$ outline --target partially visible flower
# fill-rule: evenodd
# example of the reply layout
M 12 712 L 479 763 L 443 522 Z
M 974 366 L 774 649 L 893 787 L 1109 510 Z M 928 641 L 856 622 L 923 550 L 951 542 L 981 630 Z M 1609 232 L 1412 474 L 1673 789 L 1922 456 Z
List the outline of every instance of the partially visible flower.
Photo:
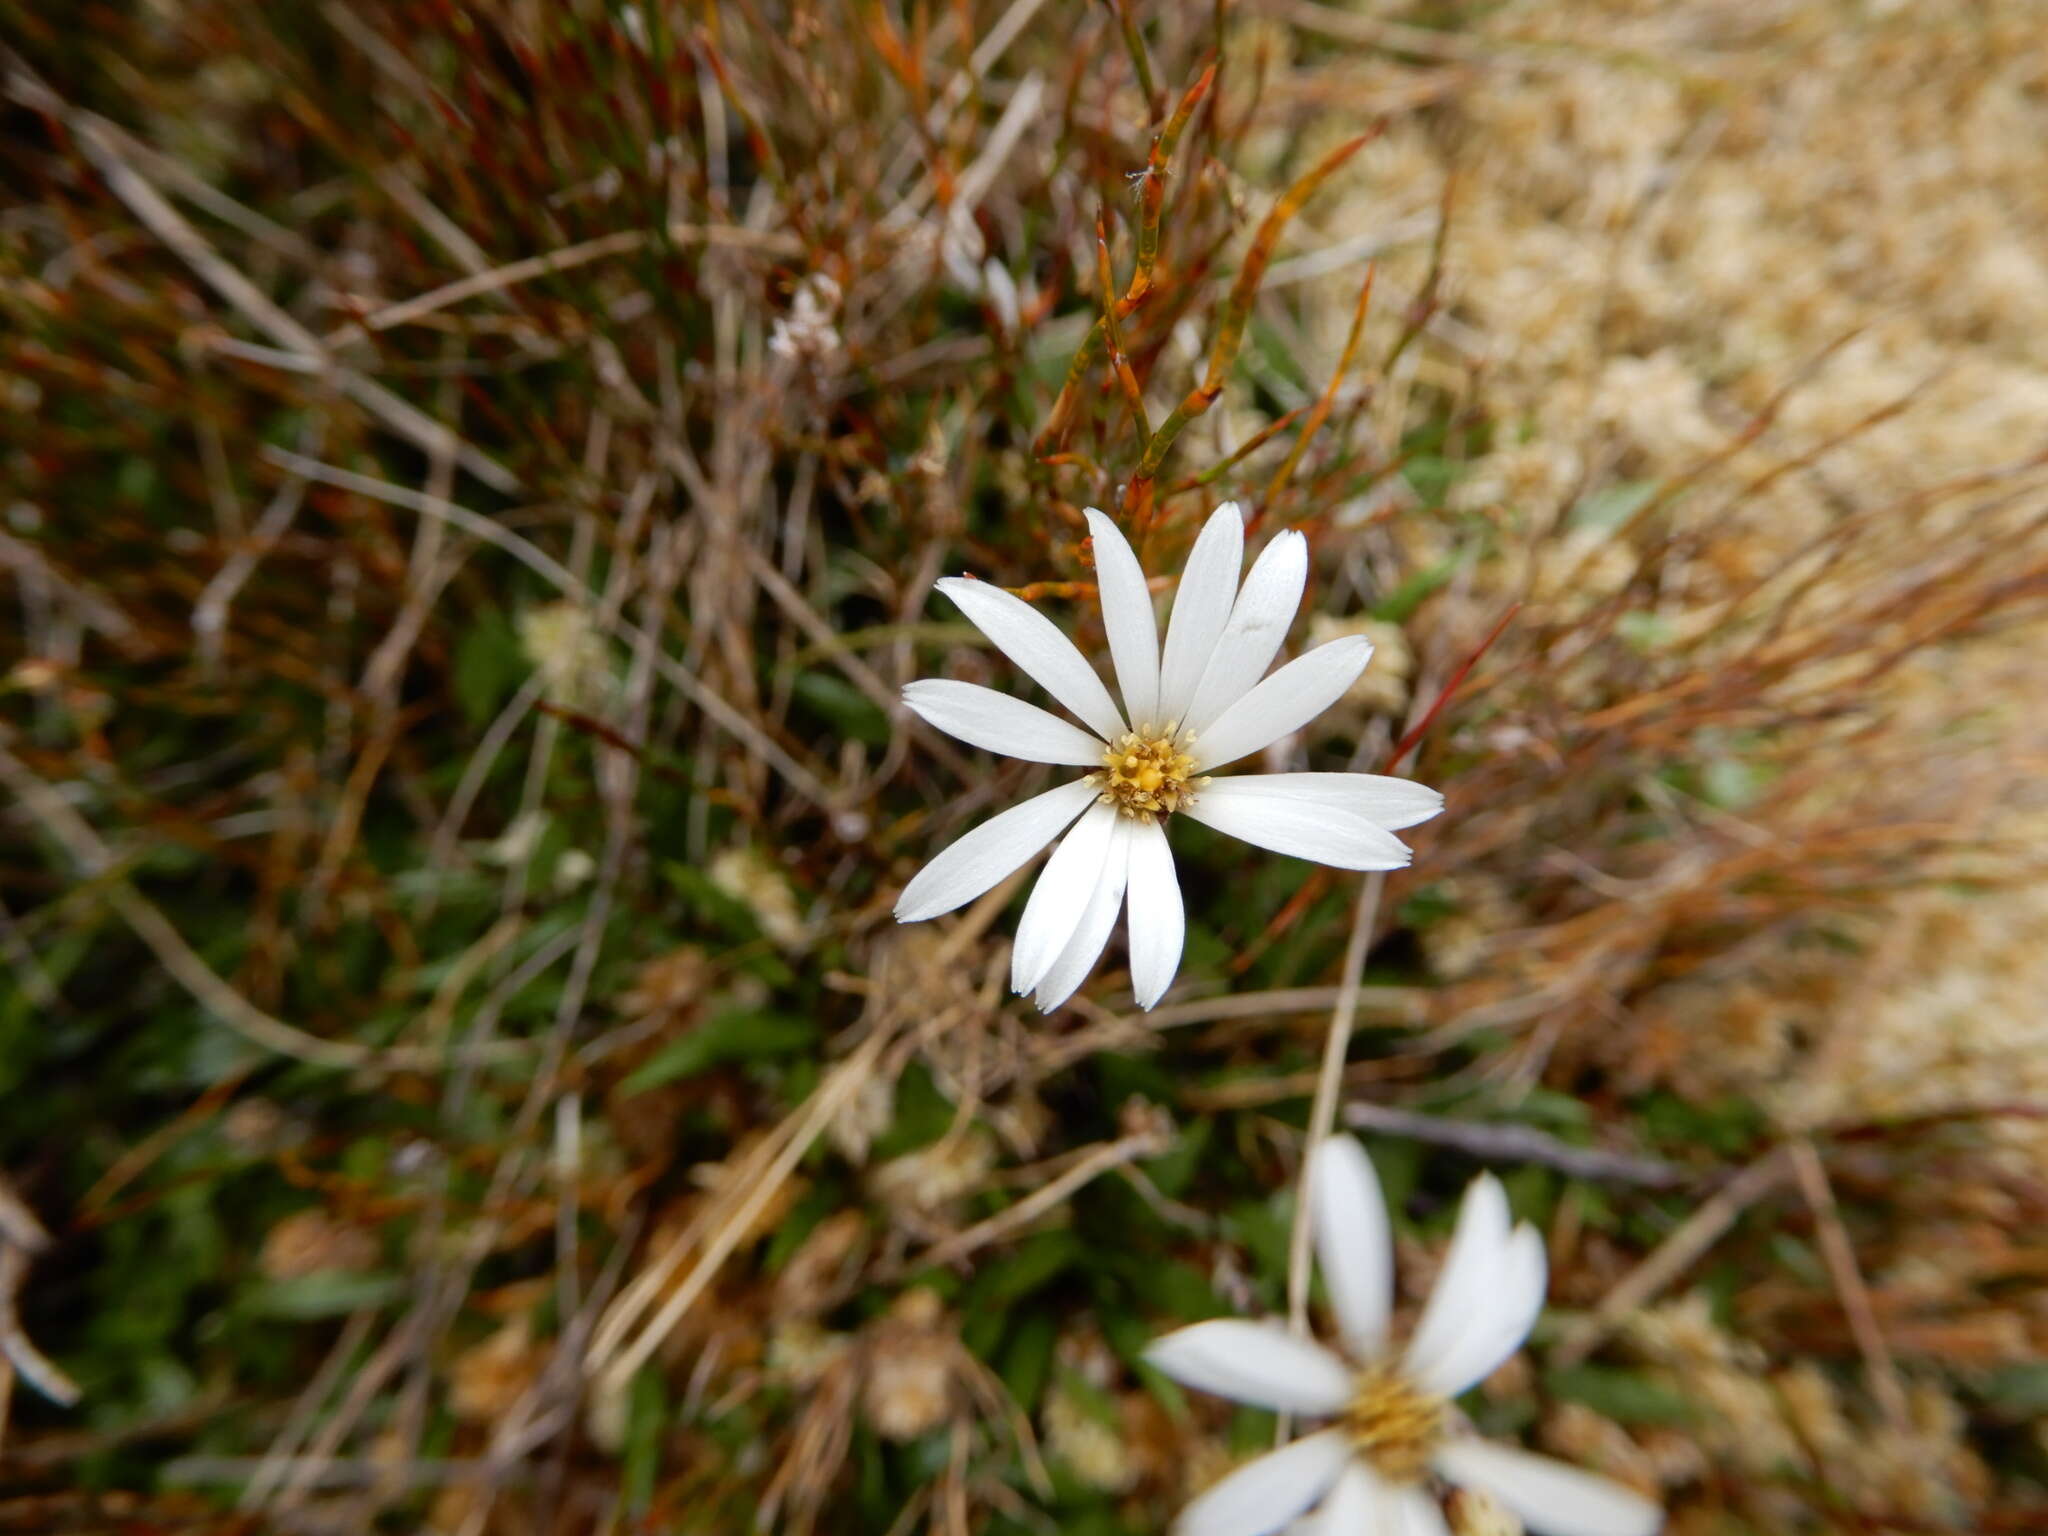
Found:
M 518 867 L 533 858 L 547 829 L 548 817 L 545 812 L 535 810 L 517 815 L 496 838 L 481 849 L 481 857 L 487 861 L 508 868 Z
M 1107 1399 L 1094 1399 L 1064 1384 L 1048 1390 L 1041 1416 L 1046 1453 L 1065 1464 L 1079 1481 L 1090 1488 L 1119 1493 L 1130 1489 L 1139 1472 L 1125 1437 L 1112 1416 L 1115 1408 Z
M 843 297 L 837 281 L 822 273 L 812 273 L 796 285 L 789 313 L 774 319 L 767 347 L 772 354 L 792 361 L 814 365 L 825 361 L 841 350 L 843 342 L 834 322 Z
M 557 860 L 553 874 L 553 885 L 556 893 L 566 895 L 583 885 L 596 873 L 597 865 L 595 858 L 583 849 L 569 848 L 564 851 Z
M 870 1170 L 866 1180 L 871 1193 L 888 1206 L 919 1214 L 931 1214 L 980 1187 L 996 1163 L 996 1148 L 985 1134 L 976 1129 L 957 1136 L 948 1135 L 920 1149 L 903 1154 Z
M 844 1358 L 852 1342 L 848 1334 L 827 1331 L 811 1318 L 797 1318 L 777 1325 L 769 1336 L 764 1364 L 771 1376 L 804 1388 L 813 1387 L 831 1366 Z
M 1244 528 L 1235 502 L 1212 514 L 1192 549 L 1161 648 L 1145 576 L 1123 535 L 1103 512 L 1088 508 L 1104 622 L 1123 698 L 1120 710 L 1090 664 L 1047 618 L 1006 590 L 974 579 L 947 578 L 937 585 L 996 646 L 1088 727 L 1082 729 L 1025 701 L 965 682 L 924 679 L 905 688 L 905 702 L 930 724 L 970 744 L 1021 759 L 1095 770 L 997 815 L 940 852 L 905 888 L 895 908 L 898 921 L 917 922 L 949 912 L 987 891 L 1060 838 L 1027 903 L 1013 948 L 1011 984 L 1048 1012 L 1073 994 L 1098 959 L 1122 908 L 1127 908 L 1133 985 L 1140 1008 L 1151 1009 L 1174 978 L 1184 941 L 1184 909 L 1164 823 L 1175 812 L 1264 848 L 1351 870 L 1388 870 L 1408 865 L 1411 851 L 1391 833 L 1438 814 L 1440 793 L 1407 780 L 1360 773 L 1293 773 L 1213 779 L 1209 772 L 1255 753 L 1300 729 L 1347 693 L 1373 654 L 1370 641 L 1350 635 L 1313 649 L 1266 677 L 1305 589 L 1308 553 L 1302 534 L 1284 531 L 1268 544 L 1240 585 Z
M 715 888 L 747 908 L 763 933 L 780 948 L 790 952 L 804 948 L 808 938 L 797 900 L 783 872 L 751 846 L 721 850 L 710 862 L 709 877 Z
M 1231 1473 L 1183 1510 L 1175 1536 L 1267 1536 L 1316 1506 L 1316 1536 L 1385 1531 L 1392 1536 L 1440 1536 L 1447 1528 L 1431 1479 L 1483 1492 L 1540 1536 L 1652 1536 L 1664 1523 L 1658 1506 L 1605 1478 L 1473 1435 L 1452 1400 L 1488 1376 L 1520 1346 L 1542 1309 L 1547 1267 L 1540 1237 L 1528 1224 L 1514 1227 L 1501 1183 L 1484 1174 L 1466 1192 L 1444 1268 L 1412 1337 L 1400 1352 L 1389 1347 L 1393 1280 L 1390 1223 L 1373 1168 L 1355 1140 L 1333 1137 L 1314 1153 L 1308 1190 L 1317 1253 L 1342 1338 L 1343 1354 L 1266 1323 L 1226 1320 L 1200 1323 L 1165 1336 L 1146 1351 L 1149 1363 L 1185 1385 L 1272 1410 L 1337 1421 Z
M 862 1080 L 828 1123 L 826 1134 L 834 1149 L 848 1162 L 858 1167 L 865 1164 L 875 1139 L 889 1128 L 895 1117 L 895 1095 L 893 1082 L 885 1076 L 873 1075 Z
M 1004 335 L 1014 338 L 1020 331 L 1024 311 L 1036 302 L 1036 291 L 1027 284 L 1022 289 L 1004 264 L 987 250 L 987 245 L 969 211 L 957 205 L 946 216 L 935 237 L 928 232 L 933 226 L 926 225 L 924 238 L 916 243 L 928 253 L 936 243 L 936 254 L 956 289 L 987 304 Z
M 862 1408 L 871 1427 L 882 1437 L 900 1442 L 914 1440 L 937 1426 L 952 1410 L 958 1390 L 956 1380 L 961 1354 L 957 1336 L 935 1294 L 925 1288 L 904 1292 L 881 1320 L 870 1326 L 863 1338 L 867 1349 L 862 1380 Z
M 521 613 L 516 624 L 521 646 L 539 674 L 548 701 L 565 709 L 587 711 L 600 707 L 614 686 L 609 645 L 590 612 L 579 603 L 563 600 L 536 606 Z

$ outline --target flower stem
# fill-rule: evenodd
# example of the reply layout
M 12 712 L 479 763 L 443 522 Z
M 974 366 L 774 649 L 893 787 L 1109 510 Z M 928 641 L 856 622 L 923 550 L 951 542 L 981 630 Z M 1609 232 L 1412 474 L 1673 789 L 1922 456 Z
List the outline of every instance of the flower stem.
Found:
M 1326 1038 L 1298 1180 L 1290 1236 L 1287 1295 L 1290 1332 L 1307 1336 L 1310 1280 L 1310 1233 L 1307 1177 L 1316 1147 L 1334 1131 L 1344 1067 L 1358 1009 L 1364 965 L 1385 884 L 1384 872 L 1370 872 L 1361 884 L 1345 954 L 1339 992 Z M 1278 1423 L 1277 1439 L 1284 1443 L 1292 1427 L 1284 1415 Z

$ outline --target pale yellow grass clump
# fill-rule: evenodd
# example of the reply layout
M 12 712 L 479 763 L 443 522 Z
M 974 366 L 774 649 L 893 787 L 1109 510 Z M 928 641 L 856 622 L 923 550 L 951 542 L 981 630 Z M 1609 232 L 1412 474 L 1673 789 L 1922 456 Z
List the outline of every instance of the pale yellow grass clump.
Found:
M 1437 202 L 1446 174 L 1457 173 L 1447 291 L 1467 342 L 1484 360 L 1491 408 L 1529 426 L 1547 473 L 1531 475 L 1529 449 L 1510 440 L 1479 473 L 1521 512 L 1538 515 L 1589 468 L 1626 478 L 1675 474 L 1712 449 L 1831 344 L 1843 345 L 1787 403 L 1776 430 L 1729 470 L 1845 432 L 1872 412 L 1917 393 L 1913 407 L 1837 448 L 1814 474 L 1785 477 L 1748 510 L 1750 529 L 1787 540 L 1820 526 L 1848 500 L 1890 496 L 2033 451 L 2048 394 L 2048 187 L 2038 173 L 2044 118 L 2038 8 L 2022 1 L 1973 9 L 1969 23 L 1933 7 L 1508 4 L 1474 18 L 1457 51 L 1486 74 L 1436 110 L 1401 118 L 1344 173 L 1351 197 L 1321 220 L 1331 236 L 1392 226 Z M 1429 253 L 1413 239 L 1387 259 L 1394 292 L 1418 284 Z
M 1931 1380 L 1911 1383 L 1899 1422 L 1872 1422 L 1811 1359 L 1773 1370 L 1761 1353 L 1716 1326 L 1704 1298 L 1694 1295 L 1642 1314 L 1630 1328 L 1630 1344 L 1694 1410 L 1691 1439 L 1714 1462 L 1739 1474 L 1724 1483 L 1733 1509 L 1770 1525 L 1799 1519 L 1800 1498 L 1775 1484 L 1789 1475 L 1817 1481 L 1867 1517 L 1905 1518 L 1949 1529 L 1989 1492 L 1989 1474 L 1965 1438 L 1963 1416 L 1949 1392 Z M 1550 1443 L 1585 1453 L 1613 1441 L 1627 1457 L 1632 1443 L 1591 1415 L 1559 1414 L 1545 1429 Z M 1636 1477 L 1677 1487 L 1699 1482 L 1707 1467 L 1684 1457 L 1657 1455 L 1634 1451 Z M 1713 1529 L 1707 1509 L 1693 1509 L 1680 1517 L 1681 1529 Z
M 1715 1530 L 1731 1505 L 1768 1530 L 1812 1517 L 1816 1487 L 1867 1518 L 1966 1529 L 1992 1506 L 1991 1479 L 1964 1423 L 1972 1373 L 2037 1359 L 2048 1327 L 2014 1286 L 2032 1263 L 2025 1202 L 2048 1164 L 2048 881 L 2043 880 L 2038 618 L 1967 632 L 1929 617 L 1980 579 L 2039 586 L 2048 439 L 2048 69 L 2039 4 L 2009 0 L 1969 9 L 1802 0 L 1773 5 L 1510 0 L 1433 39 L 1398 29 L 1440 18 L 1426 7 L 1277 7 L 1304 24 L 1280 49 L 1296 104 L 1332 98 L 1334 79 L 1385 89 L 1390 67 L 1426 108 L 1396 115 L 1307 218 L 1326 247 L 1387 232 L 1369 335 L 1388 345 L 1433 283 L 1439 302 L 1426 336 L 1378 386 L 1371 411 L 1388 441 L 1430 393 L 1492 430 L 1447 490 L 1443 526 L 1395 523 L 1391 536 L 1416 566 L 1462 551 L 1470 563 L 1448 597 L 1407 626 L 1419 656 L 1441 655 L 1446 627 L 1476 639 L 1511 600 L 1542 658 L 1534 708 L 1473 742 L 1542 760 L 1556 715 L 1642 720 L 1661 748 L 1706 757 L 1728 745 L 1717 717 L 1765 734 L 1730 752 L 1766 767 L 1755 791 L 1668 797 L 1643 773 L 1654 823 L 1693 828 L 1691 847 L 1556 845 L 1573 828 L 1566 758 L 1551 810 L 1494 809 L 1474 790 L 1450 839 L 1489 862 L 1446 872 L 1437 888 L 1457 909 L 1421 936 L 1432 971 L 1487 1008 L 1553 987 L 1579 1004 L 1531 1049 L 1598 1065 L 1624 1090 L 1748 1107 L 1775 1138 L 1844 1136 L 1836 1193 L 1886 1217 L 1848 1217 L 1868 1282 L 1836 1266 L 1841 1308 L 1870 1307 L 1876 1331 L 1852 1345 L 1837 1311 L 1774 1281 L 1744 1292 L 1727 1331 L 1692 1301 L 1641 1318 L 1631 1344 L 1700 1415 L 1680 1431 L 1619 1425 L 1567 1403 L 1544 1420 L 1551 1447 L 1668 1496 L 1680 1530 Z M 1315 279 L 1330 316 L 1297 336 L 1308 377 L 1327 376 L 1356 286 L 1353 275 Z M 1846 848 L 1868 834 L 1872 877 L 1838 882 L 1772 849 Z M 1637 666 L 1635 699 L 1618 689 L 1614 652 L 1578 638 L 1620 610 Z M 1541 865 L 1576 870 L 1587 892 L 1565 921 L 1531 880 Z M 1957 1155 L 1933 1186 L 1908 1139 L 1929 1133 Z M 1811 882 L 1796 901 L 1741 886 L 1745 859 L 1777 881 Z M 1304 163 L 1351 124 L 1309 127 L 1291 152 Z M 1317 53 L 1398 38 L 1409 53 Z M 1439 276 L 1432 237 L 1438 205 L 1450 208 Z M 1752 691 L 1715 695 L 1715 675 L 1755 677 Z M 1576 761 L 1613 765 L 1620 735 Z M 1643 700 L 1668 688 L 1676 725 Z
M 1594 3 L 1560 7 L 1522 0 L 1470 17 L 1436 63 L 1410 65 L 1410 89 L 1456 80 L 1431 109 L 1401 116 L 1342 173 L 1343 194 L 1309 213 L 1327 241 L 1401 226 L 1454 185 L 1437 354 L 1481 367 L 1474 395 L 1496 423 L 1494 446 L 1450 490 L 1451 508 L 1496 518 L 1505 534 L 1478 570 L 1478 590 L 1525 600 L 1528 616 L 1567 624 L 1605 603 L 1637 576 L 1645 537 L 1677 534 L 1691 547 L 1658 569 L 1657 623 L 1640 642 L 1652 657 L 1678 646 L 1704 666 L 1747 647 L 1809 578 L 1791 633 L 1818 634 L 1840 597 L 1922 578 L 1955 536 L 2012 538 L 2014 577 L 2039 513 L 2048 384 L 2048 190 L 2038 153 L 2048 134 L 2040 6 L 2017 0 L 1957 13 L 1915 6 Z M 1691 1091 L 1761 1088 L 1790 1122 L 2039 1094 L 2041 961 L 2048 895 L 2026 887 L 1991 899 L 1920 896 L 1885 936 L 1884 997 L 1868 999 L 1810 962 L 1737 978 L 1725 970 L 1658 993 L 1649 1012 L 1690 1036 L 1661 1061 Z M 2030 778 L 2017 709 L 1982 718 L 2027 684 L 2003 659 L 2043 643 L 2039 630 L 2009 630 L 1865 679 L 1866 657 L 1849 650 L 1808 660 L 1777 684 L 1780 704 L 1844 701 L 1868 719 L 1889 715 L 1883 775 L 1868 773 L 1867 737 L 1805 809 L 1814 826 L 1842 815 L 1919 817 L 2021 845 L 2012 816 Z M 1606 487 L 1665 485 L 1689 481 L 1649 528 L 1568 522 Z M 1391 338 L 1433 260 L 1426 234 L 1384 253 L 1378 334 Z M 1373 7 L 1367 23 L 1321 7 L 1310 34 L 1367 40 L 1404 10 Z M 1332 325 L 1304 328 L 1313 377 L 1333 362 Z M 1319 74 L 1365 79 L 1385 64 L 1323 60 Z M 1567 672 L 1554 685 L 1589 703 L 1598 677 Z M 1283 60 L 1302 54 L 1300 35 L 1259 35 Z M 1837 539 L 1831 558 L 1783 568 L 1823 538 Z M 1327 279 L 1332 306 L 1350 304 L 1348 280 Z M 1875 630 L 1869 642 L 1910 644 L 1905 631 Z M 1302 158 L 1344 127 L 1309 132 Z M 1402 408 L 1398 370 L 1379 408 Z M 1742 610 L 1729 599 L 1761 582 Z

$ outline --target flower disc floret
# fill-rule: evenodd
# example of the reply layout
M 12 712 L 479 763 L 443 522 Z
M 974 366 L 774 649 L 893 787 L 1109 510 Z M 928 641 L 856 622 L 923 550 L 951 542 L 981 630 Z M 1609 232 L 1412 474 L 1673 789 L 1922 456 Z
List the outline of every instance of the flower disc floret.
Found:
M 1432 1458 L 1447 1429 L 1449 1407 L 1443 1397 L 1426 1391 L 1391 1366 L 1379 1363 L 1361 1372 L 1342 1421 L 1356 1455 L 1390 1483 L 1408 1485 L 1421 1482 L 1429 1473 Z
M 1148 821 L 1193 804 L 1200 781 L 1196 776 L 1191 737 L 1169 730 L 1162 732 L 1142 723 L 1136 731 L 1125 733 L 1102 752 L 1103 770 L 1090 778 L 1100 789 L 1100 803 L 1113 807 L 1124 817 Z

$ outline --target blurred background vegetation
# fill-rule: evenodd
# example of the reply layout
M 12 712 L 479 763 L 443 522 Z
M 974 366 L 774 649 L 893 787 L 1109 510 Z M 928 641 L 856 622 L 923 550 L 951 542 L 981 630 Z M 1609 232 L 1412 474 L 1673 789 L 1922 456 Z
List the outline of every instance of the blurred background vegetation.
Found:
M 1550 1243 L 1553 1303 L 1534 1350 L 1471 1395 L 1474 1417 L 1657 1494 L 1680 1532 L 2039 1530 L 2048 1515 L 2048 935 L 2040 659 L 2048 584 L 2048 11 L 2032 0 L 1954 7 L 1835 0 L 1440 3 L 641 0 L 0 0 L 0 613 L 0 1530 L 1147 1532 L 1271 1428 L 1142 1372 L 1135 1351 L 1173 1322 L 1283 1304 L 1290 1197 L 1359 880 L 1176 828 L 1192 926 L 1176 990 L 1139 1015 L 1116 958 L 1049 1020 L 1003 988 L 1014 884 L 959 918 L 900 930 L 888 909 L 922 859 L 1043 774 L 931 735 L 895 702 L 914 676 L 1017 679 L 929 590 L 959 569 L 1023 590 L 1100 652 L 1081 506 L 1119 509 L 1161 571 L 1226 495 L 1316 551 L 1297 645 L 1363 629 L 1379 649 L 1357 691 L 1285 752 L 1297 766 L 1377 768 L 1427 720 L 1407 771 L 1449 796 L 1380 906 L 1345 1088 L 1398 1210 L 1404 1283 L 1423 1295 L 1460 1187 L 1493 1166 Z M 1154 428 L 1207 376 L 1224 387 L 1172 440 Z

